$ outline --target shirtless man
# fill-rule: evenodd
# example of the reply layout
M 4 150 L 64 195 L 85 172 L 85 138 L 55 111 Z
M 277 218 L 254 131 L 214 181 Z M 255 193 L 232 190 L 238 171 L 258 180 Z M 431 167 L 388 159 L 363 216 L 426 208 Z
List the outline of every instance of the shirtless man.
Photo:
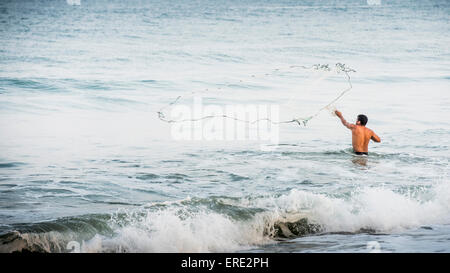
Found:
M 352 131 L 352 143 L 353 149 L 355 154 L 360 155 L 368 155 L 368 146 L 370 139 L 376 142 L 381 142 L 381 139 L 370 129 L 364 126 L 367 124 L 368 118 L 364 115 L 358 115 L 357 119 L 356 124 L 352 124 L 347 122 L 344 118 L 341 112 L 336 110 L 335 113 L 340 119 L 343 125 Z

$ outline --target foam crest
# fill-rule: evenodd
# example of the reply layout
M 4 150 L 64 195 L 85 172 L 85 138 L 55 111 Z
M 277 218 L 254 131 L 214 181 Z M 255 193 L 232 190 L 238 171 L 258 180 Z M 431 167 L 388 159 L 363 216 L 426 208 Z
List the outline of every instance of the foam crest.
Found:
M 237 221 L 225 215 L 203 209 L 197 212 L 185 213 L 180 214 L 181 210 L 171 208 L 155 212 L 150 212 L 138 221 L 131 223 L 120 228 L 117 231 L 118 236 L 104 243 L 111 245 L 121 245 L 124 251 L 139 252 L 212 252 L 235 251 L 241 250 L 249 247 L 252 245 L 258 245 L 271 241 L 263 235 L 263 221 L 257 217 L 248 222 L 246 221 Z
M 155 212 L 149 212 L 135 221 L 131 222 L 116 230 L 118 236 L 109 240 L 110 244 L 122 246 L 124 251 L 141 252 L 210 252 L 237 251 L 268 243 L 273 243 L 277 236 L 306 235 L 310 232 L 360 232 L 364 231 L 377 232 L 398 232 L 423 225 L 443 224 L 450 223 L 449 185 L 439 185 L 432 188 L 421 198 L 406 195 L 384 188 L 364 188 L 344 198 L 331 197 L 326 195 L 297 190 L 293 190 L 287 194 L 276 197 L 264 197 L 253 199 L 223 199 L 222 201 L 234 206 L 251 207 L 258 207 L 264 210 L 255 214 L 248 219 L 234 219 L 224 214 L 204 208 L 194 212 L 178 208 L 169 208 Z M 301 223 L 306 234 L 299 234 L 292 230 L 286 232 L 285 228 L 292 228 L 291 223 Z M 310 228 L 312 224 L 316 229 Z
M 298 214 L 298 217 L 305 217 L 311 222 L 321 226 L 323 232 L 356 232 L 367 229 L 379 232 L 398 232 L 410 228 L 415 228 L 422 225 L 443 224 L 450 224 L 450 188 L 448 184 L 440 184 L 433 187 L 423 195 L 414 197 L 410 195 L 405 195 L 386 188 L 364 188 L 352 193 L 348 198 L 336 198 L 325 195 L 296 190 L 292 190 L 289 194 L 274 198 L 254 200 L 254 205 L 264 207 L 272 207 L 272 212 L 280 217 Z
M 228 198 L 186 199 L 181 202 L 165 202 L 163 207 L 160 203 L 137 210 L 122 210 L 112 215 L 107 227 L 113 233 L 100 232 L 81 242 L 80 252 L 229 252 L 249 249 L 276 242 L 279 238 L 289 238 L 308 235 L 314 233 L 327 233 L 331 232 L 354 233 L 364 232 L 377 233 L 394 233 L 429 225 L 450 224 L 450 184 L 442 183 L 418 191 L 405 193 L 382 187 L 367 187 L 339 196 L 333 196 L 292 189 L 288 194 L 277 196 L 266 196 L 247 198 Z M 21 250 L 52 252 L 68 252 L 66 244 L 81 234 L 77 234 L 51 231 L 43 233 L 13 233 L 3 238 L 7 244 L 2 244 L 2 252 Z

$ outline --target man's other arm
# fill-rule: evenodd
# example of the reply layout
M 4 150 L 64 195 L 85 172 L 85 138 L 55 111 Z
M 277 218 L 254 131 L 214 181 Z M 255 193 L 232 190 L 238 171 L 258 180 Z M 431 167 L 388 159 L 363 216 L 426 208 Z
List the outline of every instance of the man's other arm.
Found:
M 376 135 L 372 130 L 372 134 L 371 139 L 376 142 L 381 142 L 381 140 L 378 135 Z

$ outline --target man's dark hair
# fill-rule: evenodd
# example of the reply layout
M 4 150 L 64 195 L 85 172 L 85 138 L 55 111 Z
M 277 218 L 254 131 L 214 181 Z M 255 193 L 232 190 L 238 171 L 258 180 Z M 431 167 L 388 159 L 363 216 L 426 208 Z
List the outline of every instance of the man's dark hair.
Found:
M 368 120 L 367 116 L 366 116 L 362 114 L 360 114 L 359 116 L 358 114 L 357 121 L 360 121 L 360 124 L 364 126 L 367 124 Z

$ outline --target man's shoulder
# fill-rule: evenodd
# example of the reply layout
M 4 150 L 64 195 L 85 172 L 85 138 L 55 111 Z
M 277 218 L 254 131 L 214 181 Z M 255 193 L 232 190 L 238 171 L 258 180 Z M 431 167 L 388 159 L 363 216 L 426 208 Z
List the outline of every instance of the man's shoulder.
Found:
M 367 127 L 365 127 L 366 132 L 368 132 L 372 134 L 375 132 L 371 129 Z

